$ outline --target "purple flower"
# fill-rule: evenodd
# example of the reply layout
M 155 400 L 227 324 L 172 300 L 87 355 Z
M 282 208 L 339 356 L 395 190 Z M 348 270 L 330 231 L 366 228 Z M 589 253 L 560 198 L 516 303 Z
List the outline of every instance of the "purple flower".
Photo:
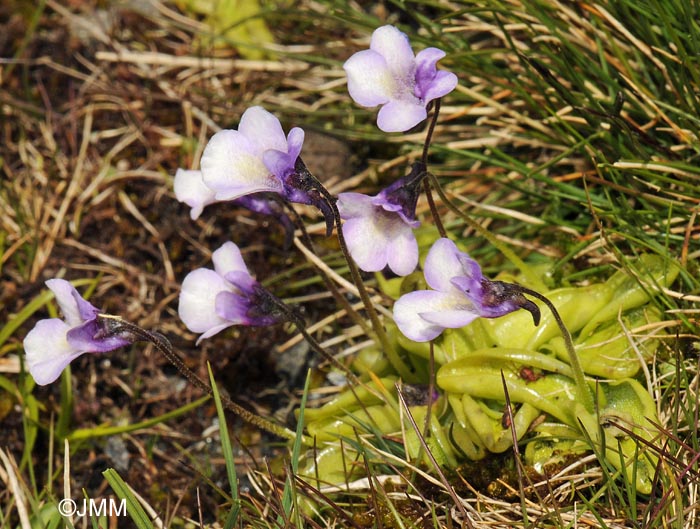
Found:
M 45 385 L 55 381 L 72 360 L 85 353 L 104 353 L 128 345 L 133 341 L 125 336 L 109 333 L 102 322 L 96 317 L 101 313 L 98 309 L 83 299 L 70 283 L 62 279 L 51 279 L 46 281 L 46 285 L 54 294 L 57 302 L 64 316 L 64 320 L 57 318 L 40 320 L 25 338 L 23 344 L 29 371 L 39 385 Z
M 422 290 L 408 293 L 397 300 L 393 308 L 395 322 L 403 334 L 412 340 L 419 342 L 429 341 L 437 337 L 446 328 L 459 328 L 465 326 L 478 317 L 496 318 L 519 309 L 524 308 L 532 313 L 536 325 L 539 321 L 539 309 L 535 304 L 525 298 L 517 285 L 487 279 L 483 276 L 479 265 L 465 253 L 458 250 L 454 242 L 442 237 L 431 248 L 426 258 L 424 269 L 425 280 L 433 290 Z
M 238 130 L 223 130 L 215 134 L 206 146 L 201 159 L 202 183 L 213 192 L 213 199 L 217 201 L 236 199 L 245 195 L 261 192 L 275 192 L 292 202 L 316 206 L 322 211 L 330 229 L 332 225 L 331 212 L 326 200 L 318 191 L 320 185 L 309 172 L 299 156 L 304 139 L 304 131 L 299 127 L 292 128 L 286 138 L 278 118 L 256 105 L 246 110 L 241 118 Z M 211 199 L 211 195 L 200 190 L 191 193 L 191 201 L 197 208 Z M 190 189 L 194 190 L 197 184 L 192 184 Z
M 377 118 L 378 127 L 385 132 L 400 132 L 408 130 L 427 118 L 426 108 L 428 103 L 449 93 L 456 87 L 458 80 L 455 74 L 444 71 L 437 71 L 436 64 L 446 53 L 436 48 L 426 48 L 414 56 L 407 36 L 395 27 L 388 25 L 376 29 L 371 38 L 370 49 L 357 52 L 345 62 L 344 66 L 348 79 L 348 91 L 353 100 L 362 106 L 371 107 L 382 105 Z
M 238 130 L 222 130 L 212 137 L 204 150 L 201 161 L 202 175 L 204 184 L 213 191 L 217 200 L 230 200 L 255 192 L 268 191 L 284 194 L 283 179 L 286 173 L 292 172 L 301 150 L 304 138 L 304 130 L 294 127 L 286 138 L 279 120 L 260 106 L 255 106 L 246 110 L 241 118 Z M 285 160 L 269 168 L 264 159 L 266 151 L 277 151 L 280 155 L 274 161 Z
M 180 318 L 191 332 L 202 333 L 197 342 L 214 335 L 232 325 L 266 326 L 282 321 L 283 317 L 272 295 L 253 279 L 243 261 L 239 248 L 233 242 L 227 242 L 214 252 L 212 256 L 214 270 L 202 268 L 190 272 L 183 281 L 180 294 L 178 311 Z
M 420 183 L 425 175 L 425 171 L 419 171 L 423 164 L 417 164 L 408 176 L 400 179 L 373 197 L 357 193 L 339 193 L 337 205 L 341 216 L 345 221 L 342 229 L 351 255 L 361 269 L 368 272 L 380 271 L 387 266 L 397 275 L 404 276 L 412 273 L 418 262 L 418 246 L 413 230 L 420 225 L 415 216 L 415 210 L 420 188 Z

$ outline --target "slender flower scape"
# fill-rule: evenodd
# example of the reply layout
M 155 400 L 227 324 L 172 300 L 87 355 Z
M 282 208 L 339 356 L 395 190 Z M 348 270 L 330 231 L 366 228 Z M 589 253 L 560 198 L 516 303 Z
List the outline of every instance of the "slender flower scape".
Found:
M 478 264 L 465 253 L 458 250 L 454 242 L 442 237 L 431 248 L 426 258 L 424 270 L 425 280 L 433 290 L 422 290 L 409 293 L 398 299 L 394 305 L 394 318 L 397 325 L 404 335 L 417 342 L 429 341 L 437 337 L 446 328 L 459 328 L 465 326 L 478 317 L 496 318 L 522 308 L 532 312 L 535 325 L 539 323 L 540 313 L 538 307 L 532 302 L 524 297 L 518 286 L 513 284 L 490 280 L 484 277 Z
M 23 343 L 28 369 L 38 385 L 46 385 L 56 380 L 71 361 L 85 353 L 105 353 L 133 343 L 134 338 L 126 335 L 110 333 L 104 322 L 96 317 L 101 313 L 96 307 L 84 300 L 70 283 L 62 279 L 51 279 L 46 281 L 47 287 L 53 292 L 65 319 L 55 318 L 40 320 L 25 338 Z
M 214 270 L 202 268 L 190 272 L 183 281 L 180 294 L 178 311 L 180 318 L 192 332 L 202 333 L 197 342 L 214 335 L 226 328 L 233 325 L 267 326 L 285 320 L 274 297 L 252 278 L 242 258 L 239 248 L 233 242 L 227 242 L 214 252 L 212 256 Z
M 444 71 L 437 71 L 436 64 L 446 53 L 436 48 L 426 48 L 414 56 L 407 36 L 395 27 L 388 25 L 376 29 L 371 38 L 370 49 L 357 52 L 345 62 L 344 66 L 348 79 L 348 90 L 353 100 L 361 106 L 370 107 L 382 105 L 377 118 L 378 127 L 385 132 L 401 132 L 412 128 L 427 117 L 427 106 L 430 101 L 442 97 L 450 92 L 456 87 L 458 80 L 455 74 Z
M 222 130 L 212 137 L 204 150 L 201 161 L 202 182 L 214 195 L 201 188 L 194 177 L 187 185 L 182 185 L 183 191 L 178 199 L 193 206 L 193 215 L 211 201 L 231 200 L 257 192 L 272 192 L 280 194 L 289 201 L 319 207 L 329 223 L 330 208 L 318 191 L 318 183 L 308 171 L 299 156 L 304 142 L 304 131 L 299 127 L 292 128 L 286 138 L 278 118 L 257 105 L 246 110 L 241 118 L 238 130 Z
M 419 169 L 425 167 L 417 163 L 410 175 L 398 180 L 373 197 L 357 193 L 342 193 L 338 195 L 338 207 L 341 216 L 345 221 L 342 229 L 351 255 L 361 269 L 368 272 L 380 271 L 387 266 L 397 275 L 404 276 L 412 273 L 418 262 L 418 246 L 413 230 L 420 225 L 415 214 L 416 205 L 420 190 L 420 185 L 425 173 Z

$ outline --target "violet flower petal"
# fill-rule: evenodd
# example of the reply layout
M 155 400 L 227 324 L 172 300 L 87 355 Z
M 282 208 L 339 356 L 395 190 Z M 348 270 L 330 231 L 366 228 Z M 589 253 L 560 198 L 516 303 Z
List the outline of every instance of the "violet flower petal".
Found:
M 414 74 L 415 70 L 415 58 L 408 37 L 396 27 L 390 25 L 386 25 L 376 29 L 373 33 L 370 42 L 370 50 L 377 52 L 384 58 L 392 74 L 396 78 L 405 78 Z
M 363 50 L 353 55 L 345 62 L 343 67 L 348 79 L 347 83 L 348 91 L 352 99 L 358 104 L 365 107 L 372 107 L 389 102 L 395 91 L 395 82 L 385 58 L 373 50 Z
M 420 317 L 427 322 L 446 328 L 459 328 L 467 325 L 481 315 L 474 309 L 469 308 L 465 305 L 458 305 L 455 299 L 455 306 L 459 306 L 460 308 L 449 309 L 433 311 L 424 311 L 419 313 Z
M 436 66 L 438 61 L 445 57 L 446 53 L 442 50 L 433 47 L 429 47 L 420 51 L 415 57 L 416 69 L 416 79 L 429 79 L 433 77 L 436 71 Z
M 254 288 L 257 282 L 247 271 L 231 271 L 224 274 L 224 279 L 233 285 L 242 292 L 248 295 L 252 295 L 254 292 Z
M 451 279 L 458 276 L 464 275 L 464 270 L 462 262 L 459 257 L 461 253 L 457 248 L 454 242 L 446 238 L 439 238 L 433 245 L 429 251 L 424 264 L 424 273 L 425 279 L 428 285 L 435 290 L 446 292 L 454 289 Z
M 369 272 L 381 271 L 388 265 L 392 271 L 398 275 L 407 275 L 415 269 L 418 259 L 418 246 L 412 230 L 414 223 L 406 223 L 402 215 L 394 211 L 387 211 L 381 199 L 380 206 L 376 204 L 378 197 L 371 197 L 357 193 L 339 193 L 338 198 L 338 209 L 345 222 L 342 229 L 350 253 L 360 269 Z
M 400 331 L 411 340 L 418 342 L 430 341 L 438 336 L 447 326 L 440 318 L 439 314 L 445 314 L 447 323 L 460 323 L 465 321 L 464 326 L 479 315 L 469 312 L 464 312 L 463 319 L 455 318 L 453 312 L 457 310 L 458 300 L 456 296 L 433 290 L 420 290 L 403 295 L 395 303 L 393 309 L 394 320 Z
M 240 325 L 238 324 L 248 325 L 251 323 L 247 317 L 247 313 L 250 307 L 247 298 L 233 292 L 223 291 L 216 296 L 215 303 L 216 314 L 229 323 L 229 325 Z
M 287 153 L 276 150 L 268 150 L 263 153 L 262 158 L 264 164 L 268 171 L 280 180 L 294 171 L 294 163 L 291 158 Z
M 241 253 L 237 245 L 230 241 L 228 241 L 212 253 L 212 260 L 216 273 L 222 277 L 231 272 L 242 272 L 249 276 L 250 275 Z
M 247 194 L 266 191 L 281 192 L 282 186 L 278 179 L 273 176 L 264 164 L 255 144 L 237 130 L 224 130 L 215 134 L 206 146 L 201 159 L 201 167 L 204 184 L 215 192 L 215 199 L 220 200 L 231 200 Z
M 359 268 L 367 272 L 380 271 L 387 266 L 388 259 L 385 232 L 384 234 L 371 216 L 367 218 L 355 218 L 346 220 L 342 227 L 343 233 L 350 253 L 352 257 L 356 262 Z
M 250 142 L 251 152 L 253 154 L 259 156 L 266 150 L 271 149 L 287 152 L 287 141 L 279 119 L 271 113 L 259 106 L 254 106 L 247 109 L 241 117 L 238 130 Z
M 461 276 L 457 277 L 453 277 L 450 281 L 453 286 L 463 295 L 470 299 L 475 305 L 480 306 L 483 295 L 483 290 L 481 280 L 468 276 Z
M 205 206 L 218 202 L 215 197 L 216 193 L 204 183 L 201 170 L 187 170 L 178 168 L 176 172 L 174 180 L 174 191 L 177 200 L 191 207 L 190 215 L 192 220 L 196 220 L 201 214 Z
M 75 288 L 67 280 L 55 278 L 47 280 L 45 284 L 53 293 L 66 322 L 71 328 L 80 325 L 85 321 L 89 319 L 94 319 L 99 312 L 97 308 L 82 298 Z
M 302 150 L 303 144 L 305 138 L 305 134 L 304 130 L 298 127 L 293 127 L 289 132 L 287 138 L 287 153 L 291 160 L 293 165 L 294 165 Z
M 118 335 L 112 335 L 96 338 L 103 330 L 102 324 L 96 319 L 92 319 L 77 327 L 70 328 L 66 335 L 67 342 L 77 351 L 95 353 L 105 353 L 131 344 L 133 340 L 128 339 Z
M 377 124 L 380 129 L 385 132 L 402 132 L 412 128 L 422 121 L 426 119 L 427 113 L 425 106 L 416 99 L 415 101 L 393 100 L 382 106 L 377 117 Z
M 360 217 L 365 217 L 371 214 L 374 207 L 374 198 L 360 193 L 350 192 L 339 193 L 337 197 L 337 205 L 342 219 L 350 219 Z
M 423 50 L 416 55 L 416 76 L 415 95 L 419 98 L 426 104 L 436 98 L 442 97 L 452 91 L 457 86 L 458 80 L 457 76 L 451 72 L 441 71 L 437 70 L 436 63 L 445 56 L 445 52 L 436 48 L 428 48 Z
M 27 368 L 38 385 L 46 385 L 55 381 L 72 360 L 83 354 L 83 351 L 76 351 L 68 342 L 66 338 L 70 325 L 57 318 L 39 320 L 32 330 L 31 329 L 23 341 L 23 345 L 26 355 Z
M 411 274 L 415 269 L 418 263 L 419 255 L 418 244 L 411 226 L 407 225 L 402 222 L 392 233 L 387 252 L 388 264 L 389 268 L 396 274 L 400 276 L 405 276 Z
M 190 272 L 182 282 L 178 310 L 179 317 L 190 331 L 203 334 L 197 339 L 198 344 L 202 339 L 212 336 L 231 325 L 231 323 L 220 317 L 216 310 L 216 296 L 223 291 L 232 291 L 232 287 L 218 274 L 213 270 L 201 268 Z
M 421 87 L 420 97 L 426 104 L 435 99 L 443 97 L 454 90 L 458 83 L 458 79 L 455 74 L 441 70 L 436 72 L 436 74 L 431 83 L 424 87 Z

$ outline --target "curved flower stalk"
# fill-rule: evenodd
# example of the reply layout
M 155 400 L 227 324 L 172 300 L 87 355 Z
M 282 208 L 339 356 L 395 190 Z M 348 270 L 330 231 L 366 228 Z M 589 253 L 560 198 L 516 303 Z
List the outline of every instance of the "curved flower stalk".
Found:
M 141 340 L 149 342 L 166 357 L 190 383 L 211 396 L 215 396 L 215 390 L 186 365 L 174 350 L 168 339 L 160 333 L 148 331 L 117 316 L 101 314 L 96 317 L 99 324 L 113 334 L 123 334 L 133 337 L 133 341 Z M 282 438 L 297 440 L 297 433 L 251 412 L 241 406 L 224 395 L 219 396 L 224 407 L 238 415 L 242 419 L 258 427 Z M 311 445 L 312 441 L 302 435 L 302 442 L 307 445 Z M 210 371 L 210 382 L 214 384 L 213 376 Z
M 398 180 L 373 197 L 357 193 L 339 193 L 337 205 L 341 218 L 345 220 L 342 228 L 350 254 L 361 269 L 367 272 L 379 271 L 388 266 L 397 275 L 404 276 L 413 272 L 418 262 L 418 246 L 413 230 L 420 225 L 415 213 L 416 205 L 420 191 L 420 185 L 426 173 L 422 164 L 417 163 L 410 174 Z
M 398 299 L 394 305 L 394 319 L 401 332 L 410 339 L 419 342 L 429 341 L 440 335 L 445 328 L 462 328 L 479 317 L 496 318 L 522 308 L 527 309 L 532 315 L 536 326 L 540 320 L 540 311 L 535 304 L 524 297 L 518 285 L 490 280 L 484 277 L 478 264 L 465 253 L 458 250 L 454 242 L 442 237 L 431 248 L 426 258 L 424 269 L 424 275 L 427 283 L 434 290 L 421 290 L 409 293 Z
M 241 118 L 238 130 L 223 130 L 215 134 L 206 146 L 201 159 L 202 183 L 213 192 L 213 199 L 218 201 L 236 199 L 243 196 L 261 192 L 271 192 L 279 194 L 289 201 L 318 207 L 325 216 L 328 226 L 332 225 L 331 212 L 325 198 L 318 191 L 319 183 L 309 172 L 300 157 L 305 132 L 299 127 L 292 128 L 286 138 L 278 119 L 261 107 L 255 106 L 246 110 Z M 211 195 L 196 195 L 201 204 L 211 199 Z
M 242 325 L 265 326 L 274 324 L 286 319 L 272 295 L 252 278 L 242 258 L 239 248 L 233 242 L 227 242 L 213 253 L 212 258 L 214 269 L 200 268 L 189 273 L 183 281 L 179 301 L 178 311 L 180 318 L 190 331 L 201 334 L 196 343 L 234 325 Z
M 437 71 L 436 63 L 445 56 L 445 52 L 436 48 L 426 48 L 414 56 L 408 37 L 394 26 L 388 25 L 376 29 L 371 37 L 370 49 L 357 52 L 345 62 L 344 66 L 348 79 L 348 91 L 353 100 L 361 106 L 370 107 L 382 105 L 377 118 L 378 127 L 385 132 L 404 132 L 427 118 L 427 107 L 428 103 L 449 93 L 456 87 L 458 80 L 454 73 L 443 71 Z
M 38 385 L 46 385 L 55 381 L 66 367 L 75 359 L 85 353 L 105 353 L 130 344 L 134 342 L 134 338 L 128 333 L 113 333 L 98 317 L 100 311 L 84 299 L 68 281 L 61 279 L 51 279 L 46 281 L 46 286 L 52 291 L 64 317 L 64 321 L 58 318 L 39 320 L 33 329 L 28 333 L 23 342 L 28 369 Z

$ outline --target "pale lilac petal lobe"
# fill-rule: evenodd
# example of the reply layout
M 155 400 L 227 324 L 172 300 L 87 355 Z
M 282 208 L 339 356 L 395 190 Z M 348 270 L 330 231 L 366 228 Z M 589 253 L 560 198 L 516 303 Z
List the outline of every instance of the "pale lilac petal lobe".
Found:
M 391 98 L 395 90 L 395 82 L 384 57 L 371 50 L 365 50 L 356 53 L 345 62 L 344 69 L 348 78 L 348 91 L 352 99 L 361 106 L 372 107 L 387 103 Z
M 214 265 L 214 269 L 218 275 L 223 276 L 227 273 L 232 272 L 243 272 L 249 275 L 248 270 L 239 248 L 235 243 L 228 241 L 212 253 L 212 261 Z
M 373 207 L 373 198 L 364 194 L 351 192 L 339 193 L 338 196 L 337 206 L 340 212 L 341 218 L 348 219 L 364 216 L 371 214 Z
M 26 354 L 27 368 L 32 376 L 39 385 L 44 385 L 54 382 L 71 361 L 81 355 L 83 351 L 77 351 L 67 342 L 66 335 L 71 326 L 58 318 L 39 320 L 34 328 L 28 333 L 23 342 L 23 346 Z
M 453 277 L 450 281 L 455 288 L 466 297 L 472 300 L 479 300 L 483 298 L 483 289 L 481 283 L 481 281 L 469 276 L 461 276 L 457 277 Z
M 350 254 L 360 268 L 367 272 L 381 271 L 387 264 L 387 250 L 386 246 L 385 235 L 377 226 L 371 217 L 369 218 L 354 218 L 346 221 L 343 225 L 343 231 L 348 247 Z
M 458 79 L 456 75 L 450 72 L 443 71 L 439 71 L 426 89 L 419 97 L 426 103 L 438 98 L 441 98 L 454 90 L 458 83 Z
M 223 278 L 242 292 L 249 294 L 253 293 L 254 287 L 257 283 L 247 271 L 231 271 L 223 274 Z
M 462 265 L 463 274 L 477 281 L 481 281 L 483 277 L 480 265 L 466 253 L 460 252 L 456 255 Z
M 293 127 L 290 131 L 287 137 L 287 152 L 293 164 L 299 156 L 301 152 L 305 136 L 304 130 L 298 127 Z
M 441 238 L 433 244 L 426 257 L 424 268 L 424 274 L 427 284 L 433 289 L 445 292 L 450 291 L 452 287 L 451 279 L 455 277 L 463 274 L 463 268 L 459 256 L 459 251 L 454 242 L 446 238 Z
M 253 154 L 260 155 L 266 150 L 270 149 L 274 149 L 287 152 L 287 142 L 280 122 L 278 118 L 260 106 L 255 106 L 247 109 L 242 116 L 237 130 L 249 140 Z
M 396 274 L 400 276 L 406 276 L 414 271 L 418 263 L 419 254 L 418 245 L 415 236 L 411 227 L 401 222 L 402 226 L 398 228 L 392 233 L 388 250 L 388 264 L 390 269 Z
M 217 314 L 215 309 L 216 297 L 221 291 L 229 290 L 229 287 L 223 278 L 213 270 L 205 269 L 196 269 L 188 274 L 182 282 L 181 291 L 179 299 L 178 313 L 180 318 L 190 331 L 197 333 L 204 333 L 215 327 L 224 327 L 230 325 Z
M 427 113 L 425 106 L 416 100 L 415 101 L 393 100 L 383 106 L 379 111 L 377 119 L 377 124 L 380 129 L 385 132 L 403 132 L 412 128 L 422 121 L 426 119 Z
M 74 289 L 72 294 L 75 302 L 78 308 L 78 311 L 82 320 L 85 321 L 85 320 L 94 319 L 99 312 L 97 308 L 87 301 Z
M 456 75 L 450 72 L 442 71 L 437 71 L 436 64 L 438 60 L 445 56 L 444 52 L 436 48 L 429 48 L 420 52 L 416 58 L 417 67 L 416 76 L 415 95 L 425 104 L 437 98 L 443 97 L 454 89 L 458 83 L 458 79 Z
M 67 281 L 63 279 L 49 279 L 45 283 L 48 288 L 54 293 L 55 299 L 68 325 L 72 327 L 83 323 L 87 319 L 94 316 L 98 311 L 93 305 L 83 299 L 72 285 Z
M 445 296 L 442 292 L 421 290 L 402 295 L 395 303 L 393 309 L 394 320 L 399 329 L 405 336 L 414 341 L 421 342 L 429 341 L 437 337 L 445 328 L 443 325 L 430 322 L 423 318 L 420 314 L 431 308 L 442 308 L 445 304 Z
M 426 321 L 447 328 L 459 328 L 467 325 L 480 316 L 476 311 L 463 308 L 458 309 L 420 312 L 419 316 Z
M 415 57 L 417 70 L 417 75 L 419 76 L 423 73 L 436 69 L 436 63 L 441 59 L 445 57 L 446 53 L 442 50 L 433 47 L 429 47 L 419 52 Z
M 408 38 L 405 34 L 395 27 L 390 25 L 386 25 L 375 30 L 371 38 L 370 49 L 380 54 L 385 60 L 393 74 L 400 76 L 412 75 L 415 68 L 415 58 Z
M 257 153 L 252 143 L 242 134 L 238 131 L 232 130 L 225 130 L 216 133 L 210 140 L 204 150 L 201 161 L 202 178 L 205 185 L 214 191 L 216 200 L 231 200 L 243 195 L 263 191 L 279 192 L 281 185 L 269 171 L 261 159 L 261 153 Z
M 345 219 L 350 219 L 354 217 L 364 216 L 373 209 L 372 197 L 358 193 L 338 193 L 338 208 L 340 211 L 340 216 Z
M 215 193 L 212 189 L 205 185 L 201 170 L 193 170 L 177 169 L 174 180 L 174 190 L 176 198 L 179 201 L 191 207 L 190 217 L 195 221 L 201 214 L 204 207 L 216 202 Z

